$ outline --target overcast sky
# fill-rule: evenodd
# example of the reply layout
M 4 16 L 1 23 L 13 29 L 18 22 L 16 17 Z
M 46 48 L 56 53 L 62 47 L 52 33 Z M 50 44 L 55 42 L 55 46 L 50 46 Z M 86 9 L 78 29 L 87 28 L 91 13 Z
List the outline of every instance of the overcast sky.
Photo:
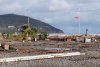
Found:
M 0 15 L 12 13 L 16 14 L 23 15 L 27 16 L 29 14 L 30 17 L 36 19 L 43 21 L 46 23 L 50 24 L 51 25 L 64 31 L 64 33 L 78 33 L 79 29 L 78 30 L 79 26 L 79 21 L 80 23 L 80 33 L 85 33 L 85 30 L 88 29 L 88 33 L 100 33 L 100 0 L 0 0 Z M 75 16 L 78 16 L 78 12 L 79 14 L 79 18 L 77 19 L 75 19 Z M 80 7 L 80 11 L 79 13 L 79 9 Z M 28 12 L 27 10 L 28 8 Z

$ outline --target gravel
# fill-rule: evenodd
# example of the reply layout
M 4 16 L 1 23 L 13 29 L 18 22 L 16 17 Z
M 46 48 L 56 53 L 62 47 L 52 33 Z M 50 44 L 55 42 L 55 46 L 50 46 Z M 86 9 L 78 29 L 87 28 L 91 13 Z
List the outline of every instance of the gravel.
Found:
M 83 52 L 85 52 L 86 55 L 82 56 L 65 57 L 61 58 L 44 59 L 40 60 L 36 60 L 24 61 L 12 62 L 4 63 L 0 63 L 0 67 L 100 67 L 100 51 L 93 50 L 95 49 L 99 49 L 100 47 L 99 45 L 91 45 L 93 46 L 81 48 L 80 50 Z M 41 54 L 42 51 L 40 50 L 32 50 L 35 48 L 42 48 L 40 47 L 45 48 L 50 48 L 48 47 L 53 48 L 58 48 L 59 45 L 62 49 L 62 47 L 67 48 L 72 46 L 73 48 L 75 45 L 75 49 L 76 48 L 80 47 L 76 44 L 78 43 L 71 44 L 71 43 L 60 42 L 56 41 L 58 42 L 54 41 L 52 42 L 46 41 L 42 41 L 44 42 L 26 42 L 28 43 L 24 42 L 26 43 L 16 42 L 10 42 L 6 44 L 9 44 L 15 48 L 20 49 L 22 50 L 20 51 L 21 53 L 17 52 L 0 52 L 0 58 L 6 58 L 13 57 L 28 56 L 36 55 Z M 30 50 L 32 51 L 30 52 L 25 52 L 25 50 Z M 95 48 L 92 47 L 96 46 L 95 47 Z M 24 49 L 24 52 L 22 52 L 23 51 Z
M 56 58 L 50 59 L 36 60 L 26 61 L 14 62 L 4 63 L 0 63 L 0 67 L 100 67 L 100 59 L 91 59 L 87 60 L 75 61 L 68 60 L 68 58 L 66 57 L 62 58 Z

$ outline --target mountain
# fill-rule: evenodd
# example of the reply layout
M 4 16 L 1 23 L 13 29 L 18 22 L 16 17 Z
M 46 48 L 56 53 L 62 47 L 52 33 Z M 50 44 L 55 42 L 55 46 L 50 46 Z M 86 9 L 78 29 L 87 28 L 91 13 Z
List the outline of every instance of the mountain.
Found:
M 13 14 L 7 14 L 3 15 L 0 15 L 0 32 L 7 32 L 12 31 L 13 32 L 17 31 L 17 33 L 19 28 L 20 30 L 20 26 L 24 24 L 27 24 L 28 22 L 28 17 L 26 16 L 19 15 Z M 45 31 L 49 33 L 63 33 L 63 31 L 52 26 L 46 23 L 39 20 L 35 19 L 29 17 L 29 18 L 30 27 L 33 28 L 33 27 L 37 28 L 39 32 Z

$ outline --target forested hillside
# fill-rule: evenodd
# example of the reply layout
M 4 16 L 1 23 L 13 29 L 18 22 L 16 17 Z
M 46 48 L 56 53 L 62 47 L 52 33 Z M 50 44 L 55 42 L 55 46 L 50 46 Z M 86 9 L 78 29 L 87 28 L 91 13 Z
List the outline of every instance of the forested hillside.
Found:
M 7 32 L 11 31 L 15 32 L 19 31 L 17 30 L 21 28 L 19 27 L 24 24 L 27 24 L 28 23 L 28 19 L 27 16 L 23 16 L 14 14 L 6 14 L 4 15 L 0 15 L 0 32 Z M 52 33 L 63 33 L 63 31 L 52 26 L 48 24 L 38 20 L 31 18 L 29 18 L 30 24 L 31 29 L 33 27 L 34 27 L 38 29 L 38 32 L 47 31 L 45 32 Z M 10 27 L 9 28 L 9 26 L 10 26 Z M 14 27 L 13 28 L 13 26 L 14 26 Z

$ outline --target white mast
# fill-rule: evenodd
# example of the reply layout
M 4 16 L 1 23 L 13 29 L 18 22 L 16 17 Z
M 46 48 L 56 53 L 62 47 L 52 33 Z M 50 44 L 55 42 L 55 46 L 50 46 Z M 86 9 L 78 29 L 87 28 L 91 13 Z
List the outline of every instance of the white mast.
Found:
M 80 33 L 80 7 L 78 12 L 79 24 L 79 35 Z

